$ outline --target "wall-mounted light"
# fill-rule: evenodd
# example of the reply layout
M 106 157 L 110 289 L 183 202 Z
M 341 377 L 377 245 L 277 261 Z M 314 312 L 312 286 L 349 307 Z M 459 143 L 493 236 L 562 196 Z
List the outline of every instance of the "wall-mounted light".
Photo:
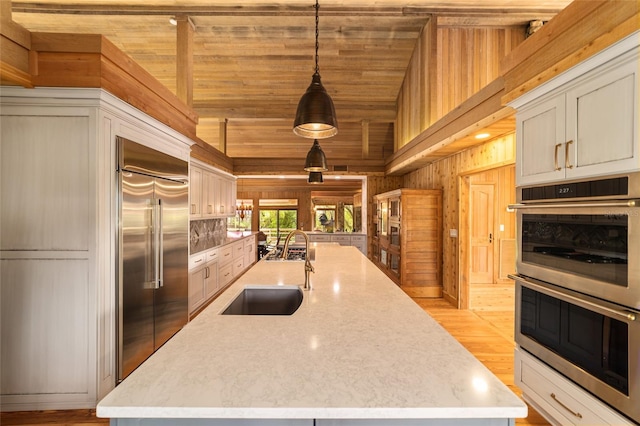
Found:
M 177 19 L 175 17 L 171 17 L 169 20 L 169 23 L 172 25 L 176 26 L 177 24 Z
M 294 123 L 293 131 L 296 135 L 308 138 L 321 139 L 331 137 L 338 133 L 337 121 L 333 101 L 322 85 L 319 72 L 318 57 L 319 41 L 318 43 L 319 31 L 318 27 L 319 21 L 319 5 L 317 0 L 316 0 L 315 9 L 315 71 L 312 77 L 312 82 L 300 99 Z

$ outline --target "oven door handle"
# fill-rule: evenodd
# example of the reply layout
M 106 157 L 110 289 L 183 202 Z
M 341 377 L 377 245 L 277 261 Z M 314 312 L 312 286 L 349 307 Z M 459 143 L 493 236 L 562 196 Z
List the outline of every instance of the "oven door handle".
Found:
M 630 200 L 606 202 L 593 202 L 589 203 L 579 202 L 551 203 L 521 204 L 523 203 L 508 205 L 508 208 L 514 210 L 536 209 L 565 208 L 569 209 L 582 208 L 605 207 L 609 208 L 620 207 L 626 208 L 631 207 L 640 207 L 640 199 L 631 199 Z
M 534 282 L 520 275 L 508 275 L 509 278 L 526 283 L 526 286 L 536 291 L 558 299 L 584 308 L 601 314 L 622 318 L 624 321 L 629 322 L 636 321 L 637 317 L 636 312 L 619 309 L 610 308 L 564 292 L 552 289 Z

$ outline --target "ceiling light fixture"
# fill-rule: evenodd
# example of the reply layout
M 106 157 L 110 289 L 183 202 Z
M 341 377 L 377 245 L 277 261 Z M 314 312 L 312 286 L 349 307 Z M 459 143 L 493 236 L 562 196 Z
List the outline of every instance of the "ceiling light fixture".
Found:
M 300 99 L 297 109 L 293 131 L 296 135 L 308 138 L 321 139 L 335 136 L 338 132 L 337 121 L 333 101 L 322 85 L 318 67 L 319 31 L 318 27 L 319 21 L 319 7 L 318 0 L 316 0 L 315 7 L 315 71 L 312 77 L 312 82 Z
M 322 184 L 323 182 L 323 177 L 322 172 L 309 172 L 308 183 L 313 184 Z
M 320 172 L 328 170 L 327 166 L 326 157 L 324 153 L 321 148 L 317 139 L 315 139 L 313 144 L 306 157 L 304 169 L 305 171 L 314 172 Z

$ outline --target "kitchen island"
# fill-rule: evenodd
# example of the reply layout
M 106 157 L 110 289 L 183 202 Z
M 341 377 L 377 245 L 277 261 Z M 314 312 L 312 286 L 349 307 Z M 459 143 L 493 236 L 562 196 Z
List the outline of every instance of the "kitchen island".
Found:
M 248 271 L 110 393 L 97 405 L 97 416 L 111 418 L 111 425 L 351 425 L 508 425 L 528 412 L 525 404 L 354 247 L 315 243 L 315 273 L 311 274 L 312 289 L 304 292 L 303 304 L 291 315 L 219 315 L 247 285 L 301 285 L 304 280 L 304 267 L 301 261 L 261 261 Z

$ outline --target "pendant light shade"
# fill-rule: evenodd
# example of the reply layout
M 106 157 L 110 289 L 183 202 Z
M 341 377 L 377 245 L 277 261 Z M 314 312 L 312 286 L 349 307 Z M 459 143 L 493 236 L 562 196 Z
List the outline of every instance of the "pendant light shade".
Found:
M 315 72 L 312 77 L 312 82 L 300 99 L 297 109 L 293 130 L 296 135 L 307 138 L 322 139 L 334 136 L 338 133 L 337 121 L 333 101 L 322 85 L 320 76 L 318 63 L 319 33 L 318 25 L 319 21 L 318 13 L 319 7 L 318 1 L 316 0 L 315 9 Z
M 321 139 L 331 137 L 338 133 L 337 122 L 333 101 L 321 83 L 321 78 L 318 72 L 313 75 L 311 84 L 301 98 L 298 105 L 293 132 L 299 136 L 308 138 Z
M 328 170 L 325 155 L 321 148 L 317 139 L 316 138 L 313 145 L 308 153 L 306 158 L 304 170 L 312 172 L 320 172 Z
M 323 182 L 323 177 L 322 172 L 309 172 L 308 183 L 313 184 L 322 184 Z

